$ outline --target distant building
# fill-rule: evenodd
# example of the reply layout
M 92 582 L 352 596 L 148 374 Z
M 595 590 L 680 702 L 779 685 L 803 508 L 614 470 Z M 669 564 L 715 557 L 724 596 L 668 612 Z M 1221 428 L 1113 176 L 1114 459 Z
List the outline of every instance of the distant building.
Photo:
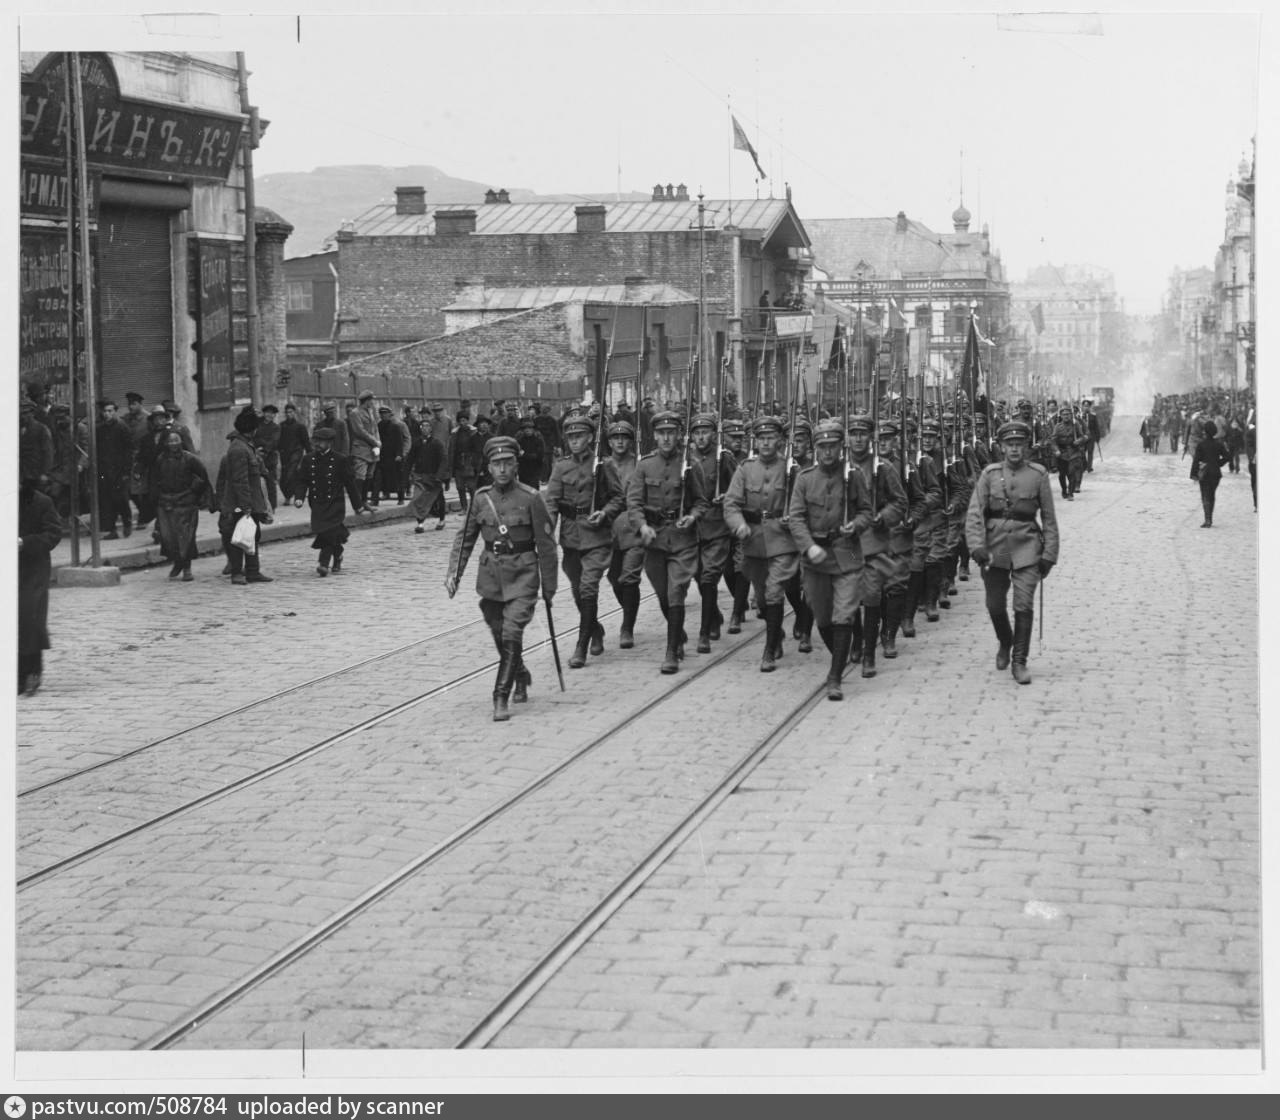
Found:
M 1009 315 L 1009 290 L 999 253 L 992 250 L 988 228 L 977 234 L 970 231 L 971 214 L 962 204 L 952 213 L 953 232 L 939 233 L 901 211 L 893 218 L 810 219 L 806 224 L 813 242 L 815 298 L 821 310 L 840 310 L 848 320 L 851 337 L 861 320 L 864 335 L 877 339 L 890 324 L 889 300 L 896 305 L 914 342 L 911 375 L 925 371 L 928 384 L 941 384 L 953 378 L 962 362 L 971 308 L 976 315 L 981 334 L 997 344 L 984 353 L 988 388 L 998 387 L 1006 377 L 1004 345 Z
M 376 205 L 336 233 L 337 305 L 333 323 L 333 362 L 341 363 L 438 338 L 464 321 L 486 321 L 506 307 L 460 307 L 459 296 L 468 291 L 503 292 L 645 284 L 672 288 L 680 297 L 646 302 L 683 306 L 678 330 L 666 318 L 617 328 L 605 322 L 598 340 L 592 328 L 584 339 L 583 376 L 587 378 L 612 338 L 609 384 L 660 391 L 677 378 L 682 396 L 690 353 L 697 348 L 696 327 L 687 328 L 687 299 L 705 306 L 704 384 L 699 395 L 708 397 L 723 368 L 728 392 L 759 384 L 762 369 L 777 383 L 785 381 L 801 354 L 801 331 L 780 339 L 774 321 L 773 300 L 800 300 L 809 267 L 809 238 L 789 199 L 704 200 L 699 229 L 699 202 L 682 186 L 656 187 L 650 200 L 604 203 L 512 203 L 504 192 L 489 191 L 482 204 L 429 209 L 423 187 L 397 187 L 395 201 Z M 303 338 L 290 336 L 293 361 L 301 360 Z M 567 302 L 600 305 L 631 301 L 573 299 Z M 759 308 L 764 291 L 771 292 L 769 310 Z M 550 296 L 528 296 L 534 305 Z
M 249 396 L 244 168 L 245 115 L 241 111 L 235 53 L 112 52 L 80 54 L 80 72 L 85 101 L 90 247 L 95 269 L 93 320 L 98 395 L 123 403 L 126 391 L 142 393 L 147 407 L 171 398 L 182 407 L 198 446 L 220 453 L 233 406 Z M 56 401 L 70 398 L 67 315 L 67 204 L 66 53 L 21 54 L 20 303 L 19 381 L 47 388 Z M 255 213 L 260 368 L 268 374 L 285 361 L 284 294 L 280 274 L 284 243 L 292 227 L 278 215 L 259 207 Z M 83 327 L 77 327 L 78 368 L 83 371 Z
M 1236 179 L 1228 180 L 1226 187 L 1224 237 L 1215 257 L 1214 274 L 1214 337 L 1211 347 L 1208 372 L 1214 384 L 1224 388 L 1242 389 L 1253 386 L 1255 341 L 1254 322 L 1256 307 L 1254 249 L 1254 174 L 1252 161 L 1242 158 L 1238 166 Z

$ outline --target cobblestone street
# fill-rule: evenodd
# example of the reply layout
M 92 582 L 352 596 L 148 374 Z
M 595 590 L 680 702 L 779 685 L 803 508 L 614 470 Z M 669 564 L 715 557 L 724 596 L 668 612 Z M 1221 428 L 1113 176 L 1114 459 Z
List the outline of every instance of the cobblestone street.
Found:
M 607 651 L 558 687 L 541 615 L 527 633 L 532 695 L 508 725 L 490 723 L 492 643 L 477 618 L 473 567 L 453 602 L 440 587 L 457 516 L 446 533 L 413 534 L 412 521 L 387 521 L 352 534 L 343 575 L 318 579 L 307 537 L 264 547 L 269 585 L 231 587 L 215 557 L 197 561 L 195 583 L 170 582 L 164 567 L 126 573 L 117 588 L 53 588 L 44 688 L 18 703 L 17 1046 L 21 1052 L 134 1048 L 276 958 L 509 794 L 541 780 L 631 712 L 677 698 L 579 767 L 570 790 L 550 785 L 401 887 L 182 1037 L 186 1049 L 315 1048 L 445 1048 L 561 934 L 655 844 L 664 820 L 693 806 L 757 729 L 797 706 L 825 675 L 826 654 L 797 655 L 793 640 L 772 679 L 757 673 L 761 622 L 661 677 L 662 621 L 651 598 L 642 604 L 634 651 L 617 649 L 617 614 L 606 617 Z M 1247 473 L 1223 477 L 1213 531 L 1202 531 L 1198 491 L 1181 457 L 1143 455 L 1135 417 L 1121 417 L 1075 502 L 1058 502 L 1062 560 L 1044 585 L 1025 688 L 993 668 L 995 646 L 977 575 L 870 680 L 848 674 L 845 703 L 816 705 L 495 1036 L 497 1048 L 1255 1048 L 1260 1045 L 1257 532 Z M 555 602 L 564 657 L 576 623 L 566 584 Z

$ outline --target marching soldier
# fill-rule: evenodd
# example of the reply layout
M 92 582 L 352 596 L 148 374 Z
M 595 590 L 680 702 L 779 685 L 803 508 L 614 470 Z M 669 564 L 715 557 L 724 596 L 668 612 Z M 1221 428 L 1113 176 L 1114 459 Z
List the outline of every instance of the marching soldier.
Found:
M 902 629 L 904 637 L 916 636 L 914 621 L 917 608 L 923 601 L 926 618 L 930 621 L 938 621 L 938 595 L 940 579 L 939 560 L 934 557 L 945 548 L 945 537 L 939 547 L 934 540 L 942 533 L 944 524 L 942 484 L 933 453 L 937 445 L 938 425 L 932 419 L 923 421 L 913 477 L 918 493 L 911 493 L 908 519 L 913 532 L 913 547 Z M 914 423 L 908 419 L 908 438 L 913 441 L 916 433 Z
M 996 434 L 1003 453 L 1002 460 L 986 467 L 977 481 L 967 514 L 966 532 L 971 554 L 981 567 L 986 591 L 986 604 L 999 642 L 995 668 L 1002 671 L 1009 666 L 1012 655 L 1012 675 L 1019 685 L 1032 681 L 1026 666 L 1034 617 L 1034 592 L 1040 581 L 1047 576 L 1058 559 L 1059 537 L 1048 470 L 1027 460 L 1027 451 L 1032 435 L 1031 426 L 1021 421 L 1009 421 Z M 1011 628 L 1006 604 L 1011 584 L 1013 589 L 1014 622 Z
M 812 652 L 813 613 L 804 597 L 800 571 L 798 566 L 797 571 L 787 583 L 785 591 L 794 613 L 792 637 L 798 640 L 798 652 L 803 653 Z M 802 412 L 796 412 L 793 419 L 791 466 L 788 482 L 787 500 L 789 504 L 794 482 L 800 471 L 814 464 L 812 424 Z
M 625 508 L 625 494 L 638 462 L 635 452 L 635 429 L 627 420 L 611 423 L 607 431 L 611 454 L 609 462 L 622 487 L 623 507 L 613 521 L 611 530 L 612 548 L 607 578 L 623 611 L 619 637 L 619 648 L 629 649 L 634 647 L 634 628 L 641 596 L 640 581 L 644 563 L 644 547 L 638 526 Z
M 518 444 L 512 437 L 494 437 L 486 442 L 483 452 L 492 484 L 478 489 L 463 526 L 453 542 L 445 588 L 452 599 L 478 537 L 483 541 L 483 552 L 478 566 L 476 587 L 482 613 L 501 657 L 493 694 L 495 722 L 510 720 L 508 701 L 515 687 L 515 702 L 525 702 L 531 677 L 522 660 L 523 632 L 535 612 L 539 591 L 549 607 L 557 587 L 557 557 L 551 521 L 539 491 L 516 481 Z
M 872 521 L 870 494 L 861 471 L 851 470 L 846 480 L 840 453 L 846 433 L 838 420 L 821 420 L 813 434 L 818 462 L 797 474 L 788 509 L 789 528 L 802 554 L 803 588 L 819 631 L 832 655 L 826 685 L 827 699 L 835 701 L 843 700 L 841 681 L 851 648 L 854 620 L 860 604 L 863 563 L 859 538 Z
M 745 557 L 743 542 L 735 536 L 732 540 L 730 560 L 725 569 L 726 582 L 732 594 L 731 612 L 728 629 L 729 633 L 734 634 L 741 632 L 741 624 L 747 610 L 751 586 L 751 581 L 745 571 L 744 563 Z M 730 417 L 722 423 L 722 434 L 726 449 L 733 457 L 738 466 L 754 458 L 754 453 L 745 446 L 745 426 L 742 420 Z
M 698 582 L 701 599 L 701 619 L 697 644 L 698 653 L 711 653 L 711 641 L 719 639 L 723 616 L 718 607 L 718 586 L 722 575 L 726 574 L 731 561 L 732 538 L 723 513 L 723 498 L 737 465 L 733 452 L 718 447 L 716 414 L 700 412 L 692 421 L 690 434 L 693 442 L 690 471 L 698 477 L 699 484 L 709 503 L 707 510 L 697 520 L 699 565 Z
M 1075 422 L 1070 406 L 1064 405 L 1060 410 L 1051 437 L 1062 496 L 1066 501 L 1072 501 L 1079 488 L 1083 465 L 1083 454 L 1080 446 L 1082 438 L 1079 426 Z
M 556 460 L 544 496 L 554 526 L 559 517 L 563 569 L 570 582 L 574 601 L 579 611 L 579 627 L 576 647 L 568 662 L 572 670 L 586 666 L 588 649 L 595 656 L 603 654 L 603 626 L 597 621 L 600 582 L 611 561 L 612 521 L 623 509 L 623 491 L 618 477 L 609 460 L 599 463 L 599 471 L 594 470 L 595 425 L 585 416 L 573 416 L 564 421 L 563 434 L 570 453 Z
M 782 421 L 775 417 L 761 417 L 753 426 L 757 456 L 741 463 L 733 474 L 724 501 L 725 522 L 743 548 L 743 569 L 739 578 L 754 585 L 757 601 L 765 605 L 766 641 L 760 668 L 761 672 L 773 672 L 782 652 L 786 584 L 796 575 L 799 565 L 798 549 L 787 527 L 787 468 L 778 451 L 782 436 Z
M 670 674 L 677 672 L 687 638 L 684 628 L 685 604 L 689 585 L 696 573 L 698 558 L 697 520 L 710 508 L 695 471 L 686 472 L 680 443 L 681 419 L 676 413 L 665 411 L 654 414 L 651 423 L 656 449 L 640 459 L 626 490 L 627 512 L 639 527 L 645 548 L 644 567 L 667 623 L 667 645 L 660 672 Z
M 862 607 L 863 621 L 860 653 L 854 650 L 850 656 L 860 658 L 862 678 L 874 677 L 876 673 L 876 650 L 880 637 L 883 602 L 895 602 L 899 611 L 904 598 L 907 572 L 906 564 L 893 552 L 892 529 L 903 521 L 907 512 L 907 497 L 897 470 L 887 463 L 877 463 L 870 449 L 875 427 L 870 416 L 858 415 L 851 418 L 849 426 L 849 455 L 855 470 L 861 474 L 873 502 L 873 518 L 859 540 L 865 565 L 862 578 Z
M 962 446 L 959 454 L 954 456 L 945 469 L 946 483 L 946 553 L 941 571 L 939 606 L 945 609 L 950 608 L 949 595 L 956 590 L 955 583 L 962 557 L 967 568 L 968 554 L 964 539 L 964 527 L 969 498 L 972 492 L 976 472 L 971 473 L 969 461 Z M 957 427 L 958 419 L 954 414 L 945 414 L 944 419 L 944 436 L 950 448 L 955 448 L 958 437 Z
M 889 527 L 889 547 L 887 556 L 892 558 L 893 569 L 891 574 L 886 571 L 881 609 L 881 646 L 887 659 L 897 658 L 896 637 L 899 626 L 903 624 L 914 542 L 910 519 L 913 507 L 919 512 L 924 500 L 924 493 L 916 470 L 907 471 L 899 461 L 900 429 L 896 421 L 882 421 L 878 432 L 881 463 L 888 465 L 897 478 L 902 489 L 904 516 L 898 524 Z M 886 555 L 882 552 L 879 562 L 886 563 Z M 901 482 L 906 473 L 907 483 Z

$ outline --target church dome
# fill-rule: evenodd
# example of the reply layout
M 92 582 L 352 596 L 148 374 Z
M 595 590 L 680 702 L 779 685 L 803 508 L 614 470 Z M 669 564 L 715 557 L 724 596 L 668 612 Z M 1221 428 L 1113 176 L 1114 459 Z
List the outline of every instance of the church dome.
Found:
M 971 218 L 971 214 L 961 201 L 958 208 L 953 212 L 952 217 L 953 222 L 956 232 L 967 232 Z

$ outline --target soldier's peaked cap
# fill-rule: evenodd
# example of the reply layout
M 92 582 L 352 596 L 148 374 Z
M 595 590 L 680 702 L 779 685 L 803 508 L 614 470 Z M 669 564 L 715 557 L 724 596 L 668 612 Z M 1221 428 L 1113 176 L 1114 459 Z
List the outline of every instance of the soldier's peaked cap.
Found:
M 850 432 L 859 432 L 874 433 L 875 426 L 870 415 L 864 414 L 856 414 L 850 418 L 848 427 Z
M 737 418 L 726 418 L 722 425 L 722 434 L 727 436 L 732 435 L 741 435 L 745 433 L 745 427 L 743 421 Z
M 835 442 L 843 442 L 845 435 L 844 426 L 836 419 L 826 419 L 819 422 L 814 432 L 813 438 L 815 444 Z
M 880 423 L 879 428 L 879 435 L 881 439 L 896 437 L 900 434 L 900 429 L 898 423 L 893 420 L 885 420 Z
M 680 428 L 684 425 L 682 419 L 678 413 L 671 411 L 661 411 L 654 414 L 651 421 L 651 429 L 656 430 L 663 428 Z
M 1032 429 L 1026 422 L 1018 420 L 1012 420 L 1002 424 L 997 433 L 997 440 L 1002 441 L 1012 438 L 1030 440 L 1032 436 Z
M 808 418 L 802 415 L 797 415 L 794 420 L 792 427 L 793 432 L 804 432 L 807 434 L 812 434 L 812 423 Z
M 715 413 L 707 412 L 694 414 L 691 424 L 690 431 L 700 428 L 710 428 L 714 430 L 718 427 L 718 418 Z
M 783 423 L 781 419 L 775 416 L 762 416 L 755 420 L 752 431 L 757 435 L 773 434 L 781 435 L 783 428 Z
M 501 456 L 519 457 L 519 445 L 514 438 L 507 436 L 496 436 L 488 440 L 484 445 L 483 452 L 486 462 Z
M 930 418 L 924 421 L 921 428 L 922 435 L 940 435 L 941 431 L 941 427 L 939 423 L 936 419 Z
M 608 437 L 624 436 L 633 439 L 635 438 L 635 431 L 633 425 L 626 421 L 615 421 L 608 426 L 607 433 Z
M 595 434 L 595 424 L 587 415 L 577 414 L 565 419 L 563 423 L 563 432 L 565 436 L 576 433 L 582 433 Z M 526 417 L 526 422 L 533 422 Z

